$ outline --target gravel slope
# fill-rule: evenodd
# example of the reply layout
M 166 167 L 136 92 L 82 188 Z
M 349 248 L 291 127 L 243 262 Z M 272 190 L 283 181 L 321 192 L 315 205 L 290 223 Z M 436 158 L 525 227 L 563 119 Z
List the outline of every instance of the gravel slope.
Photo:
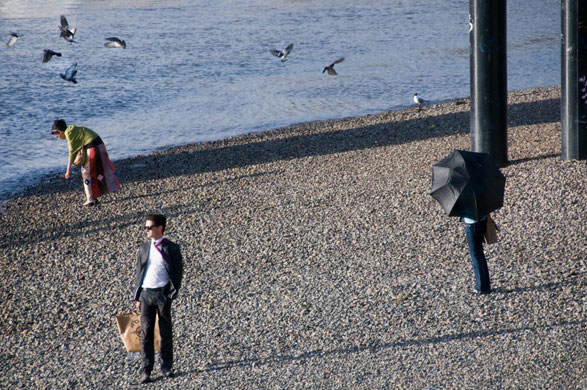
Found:
M 283 129 L 183 147 L 116 162 L 124 191 L 104 197 L 98 208 L 82 209 L 84 197 L 78 172 L 68 183 L 58 175 L 9 203 L 0 217 L 0 256 L 2 308 L 0 312 L 0 388 L 133 388 L 139 374 L 140 361 L 128 357 L 117 334 L 114 315 L 133 308 L 132 285 L 137 245 L 144 240 L 143 217 L 147 211 L 161 211 L 169 216 L 168 237 L 181 245 L 185 260 L 184 286 L 174 305 L 177 378 L 163 381 L 154 370 L 156 382 L 149 388 L 226 389 L 378 389 L 383 388 L 460 389 L 587 389 L 587 238 L 587 162 L 560 160 L 560 89 L 552 87 L 509 94 L 509 165 L 502 170 L 507 177 L 505 206 L 493 215 L 500 228 L 499 243 L 486 249 L 494 293 L 488 296 L 472 295 L 473 277 L 462 226 L 457 219 L 444 216 L 439 205 L 428 195 L 432 165 L 455 149 L 470 149 L 468 104 L 467 100 L 335 121 L 302 124 Z

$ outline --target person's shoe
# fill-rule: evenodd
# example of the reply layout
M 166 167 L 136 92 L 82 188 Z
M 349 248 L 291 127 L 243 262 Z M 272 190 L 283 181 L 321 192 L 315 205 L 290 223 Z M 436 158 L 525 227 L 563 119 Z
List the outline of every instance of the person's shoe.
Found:
M 165 378 L 172 378 L 174 377 L 174 373 L 172 369 L 162 369 L 162 373 Z
M 485 290 L 481 291 L 483 290 L 474 289 L 473 292 L 476 294 L 483 294 L 483 295 L 491 293 L 491 290 Z
M 88 201 L 82 205 L 89 207 L 87 206 L 91 206 L 98 205 L 99 201 L 97 198 L 95 199 L 94 199 L 90 201 Z
M 140 384 L 144 384 L 152 382 L 151 381 L 150 375 L 147 373 L 143 373 L 140 378 L 139 381 Z

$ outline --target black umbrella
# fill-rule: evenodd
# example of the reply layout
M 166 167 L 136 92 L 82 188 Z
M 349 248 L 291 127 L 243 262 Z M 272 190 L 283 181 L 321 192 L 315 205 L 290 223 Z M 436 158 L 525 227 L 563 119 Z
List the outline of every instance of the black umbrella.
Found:
M 503 206 L 503 202 L 505 186 L 505 178 L 493 162 L 490 154 L 455 150 L 450 155 L 434 165 L 432 169 L 432 185 L 430 193 L 442 206 L 449 216 L 467 217 L 476 220 Z

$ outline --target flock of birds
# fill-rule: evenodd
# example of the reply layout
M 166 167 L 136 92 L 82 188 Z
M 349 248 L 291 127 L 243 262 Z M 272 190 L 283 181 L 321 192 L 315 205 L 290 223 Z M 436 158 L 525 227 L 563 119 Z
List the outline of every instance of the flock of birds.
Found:
M 77 29 L 74 27 L 70 27 L 65 15 L 61 15 L 60 20 L 60 24 L 58 27 L 60 31 L 60 37 L 69 43 L 79 43 L 74 40 Z M 77 72 L 77 63 L 74 63 L 67 68 L 64 73 L 60 74 L 60 77 L 64 80 L 76 84 L 77 82 L 76 76 Z M 103 45 L 108 48 L 126 48 L 126 42 L 116 37 L 104 38 L 108 41 Z M 42 63 L 47 63 L 55 56 L 62 57 L 62 54 L 49 49 L 44 49 L 42 59 Z M 10 37 L 7 43 L 8 48 L 12 48 L 17 43 L 18 39 L 23 36 L 11 31 Z
M 70 27 L 68 22 L 65 16 L 61 15 L 60 24 L 58 27 L 60 31 L 60 37 L 70 43 L 77 43 L 74 38 L 77 31 L 75 27 Z M 77 84 L 76 76 L 77 72 L 77 63 L 73 63 L 60 76 L 63 80 Z M 294 46 L 292 42 L 282 50 L 271 49 L 270 53 L 278 58 L 283 62 L 287 61 L 289 56 Z M 108 48 L 126 48 L 126 42 L 116 37 L 107 37 L 104 46 Z M 344 57 L 340 57 L 329 65 L 324 67 L 322 73 L 326 73 L 333 76 L 338 74 L 334 68 L 335 65 L 344 61 Z M 62 54 L 49 49 L 45 49 L 42 58 L 42 63 L 48 63 L 54 56 L 61 57 Z M 413 101 L 420 110 L 427 101 L 415 93 L 413 96 Z M 20 36 L 16 33 L 12 32 L 7 45 L 10 48 L 15 45 Z

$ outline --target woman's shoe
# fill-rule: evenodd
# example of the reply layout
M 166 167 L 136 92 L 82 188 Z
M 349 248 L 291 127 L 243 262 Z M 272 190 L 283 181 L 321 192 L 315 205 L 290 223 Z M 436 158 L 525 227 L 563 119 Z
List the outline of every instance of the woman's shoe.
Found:
M 82 205 L 84 206 L 93 206 L 98 204 L 99 202 L 99 200 L 97 199 L 93 199 L 95 200 L 87 201 L 87 202 Z

